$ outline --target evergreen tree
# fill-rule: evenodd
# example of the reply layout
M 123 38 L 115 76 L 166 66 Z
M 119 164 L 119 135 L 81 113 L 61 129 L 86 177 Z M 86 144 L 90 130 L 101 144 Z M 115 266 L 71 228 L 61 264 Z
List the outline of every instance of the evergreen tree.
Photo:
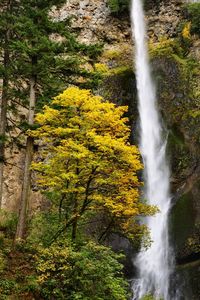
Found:
M 21 0 L 17 1 L 8 0 L 1 6 L 5 12 L 4 17 L 0 24 L 3 28 L 5 22 L 8 26 L 1 36 L 2 41 L 1 46 L 4 50 L 3 81 L 2 114 L 0 128 L 1 126 L 1 157 L 4 154 L 6 129 L 6 113 L 8 109 L 8 97 L 7 92 L 9 83 L 12 88 L 12 92 L 10 96 L 11 100 L 17 99 L 22 104 L 28 107 L 28 115 L 27 120 L 22 129 L 26 132 L 26 130 L 34 125 L 34 115 L 36 110 L 43 106 L 45 99 L 49 99 L 63 89 L 69 83 L 75 82 L 76 79 L 82 75 L 87 76 L 87 73 L 79 67 L 82 62 L 80 52 L 83 54 L 88 54 L 92 57 L 96 50 L 94 46 L 88 47 L 78 43 L 71 29 L 69 19 L 62 21 L 53 20 L 50 16 L 51 9 L 53 5 L 59 8 L 66 0 L 49 1 L 39 0 Z M 16 240 L 23 237 L 29 197 L 31 173 L 30 168 L 33 152 L 34 140 L 30 136 L 25 139 L 26 146 L 21 201 L 21 205 L 16 235 Z M 13 61 L 9 64 L 12 69 L 12 79 L 8 71 L 8 65 L 11 56 Z M 3 183 L 3 162 L 2 164 L 1 180 Z M 10 24 L 12 24 L 12 36 L 9 36 L 10 30 Z M 9 107 L 13 108 L 12 102 Z M 12 10 L 10 9 L 11 5 L 12 1 Z
M 17 18 L 16 27 L 16 31 L 19 35 L 19 40 L 13 43 L 15 52 L 19 53 L 18 64 L 18 71 L 22 78 L 25 78 L 28 84 L 29 92 L 29 106 L 27 123 L 30 128 L 34 123 L 34 116 L 36 108 L 36 102 L 40 93 L 39 90 L 43 92 L 46 87 L 44 89 L 43 85 L 48 85 L 50 82 L 49 78 L 52 79 L 50 73 L 50 68 L 56 67 L 55 61 L 55 57 L 57 53 L 61 52 L 62 45 L 50 38 L 50 34 L 54 32 L 57 27 L 57 23 L 54 28 L 53 23 L 49 17 L 49 12 L 53 4 L 62 4 L 64 1 L 31 1 L 27 2 L 22 0 L 19 9 L 19 15 Z M 32 137 L 27 137 L 26 144 L 24 171 L 23 181 L 22 185 L 21 204 L 17 229 L 16 234 L 16 240 L 23 238 L 28 207 L 30 186 L 31 174 L 30 168 L 33 154 L 34 141 Z M 63 30 L 63 27 L 58 28 Z
M 11 31 L 12 21 L 10 17 L 12 12 L 13 2 L 12 0 L 6 0 L 1 2 L 0 7 L 1 12 L 0 27 L 0 31 L 1 33 L 0 38 L 1 60 L 0 73 L 0 77 L 2 80 L 1 102 L 0 125 L 0 208 L 2 203 L 3 183 L 3 176 L 4 160 L 5 144 L 6 134 L 7 112 L 9 96 L 9 86 L 10 56 L 10 52 L 9 45 L 11 37 Z

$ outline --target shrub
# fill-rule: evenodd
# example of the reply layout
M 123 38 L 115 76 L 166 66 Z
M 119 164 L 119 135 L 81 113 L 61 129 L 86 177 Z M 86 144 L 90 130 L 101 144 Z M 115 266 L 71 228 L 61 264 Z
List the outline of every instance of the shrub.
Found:
M 200 34 L 200 3 L 192 3 L 184 6 L 187 19 L 190 21 L 191 21 L 191 33 L 193 33 Z
M 0 274 L 4 272 L 5 264 L 6 261 L 4 256 L 2 252 L 0 250 Z
M 6 233 L 4 234 L 9 237 L 13 237 L 15 233 L 16 228 L 17 220 L 16 214 L 8 212 L 1 210 L 0 211 L 0 230 Z
M 48 248 L 39 250 L 37 257 L 38 284 L 40 284 L 41 294 L 44 299 L 52 299 L 52 295 L 55 299 L 82 300 L 87 300 L 91 299 L 96 300 L 125 300 L 129 297 L 127 289 L 127 284 L 122 275 L 122 265 L 117 261 L 121 256 L 114 254 L 109 248 L 89 242 L 90 243 L 78 247 L 71 244 L 65 245 L 55 245 L 55 244 Z
M 110 8 L 112 13 L 114 14 L 118 14 L 118 13 L 126 11 L 129 7 L 130 3 L 130 0 L 108 0 L 108 5 Z
M 14 289 L 16 292 L 17 287 L 17 283 L 13 280 L 9 279 L 0 279 L 0 295 L 2 296 L 6 295 L 10 295 L 10 292 L 11 294 Z
M 40 244 L 45 246 L 49 245 L 49 241 L 51 241 L 52 237 L 60 230 L 60 226 L 61 226 L 58 213 L 53 211 L 43 212 L 37 213 L 32 219 L 30 223 L 29 230 L 29 234 L 27 238 L 27 244 L 31 247 L 35 248 L 34 244 L 35 245 L 36 245 Z
M 155 299 L 160 300 L 164 300 L 161 298 L 158 299 L 156 298 L 150 294 L 146 295 L 140 300 L 157 300 Z
M 147 295 L 145 296 L 140 300 L 155 300 L 153 296 L 149 295 Z

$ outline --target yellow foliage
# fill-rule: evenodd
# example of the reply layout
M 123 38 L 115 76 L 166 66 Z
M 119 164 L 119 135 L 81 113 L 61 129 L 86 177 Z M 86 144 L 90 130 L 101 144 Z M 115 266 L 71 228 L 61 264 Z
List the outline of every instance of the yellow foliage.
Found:
M 71 215 L 71 219 L 81 217 L 85 211 L 103 211 L 119 220 L 119 226 L 126 228 L 126 223 L 131 221 L 134 222 L 133 217 L 143 214 L 151 214 L 149 206 L 139 202 L 139 189 L 142 183 L 138 179 L 137 174 L 142 168 L 138 147 L 130 145 L 129 140 L 130 130 L 127 124 L 128 119 L 123 116 L 128 107 L 118 107 L 112 103 L 106 102 L 100 96 L 95 96 L 88 90 L 81 90 L 75 87 L 70 87 L 52 101 L 51 107 L 45 105 L 43 113 L 39 113 L 36 117 L 36 121 L 40 124 L 40 127 L 32 132 L 33 136 L 38 138 L 44 143 L 41 152 L 42 161 L 34 163 L 32 167 L 38 171 L 38 183 L 44 188 L 50 191 L 56 191 L 64 195 L 68 211 L 74 211 Z
M 191 22 L 187 22 L 184 27 L 182 31 L 182 35 L 184 39 L 190 39 L 191 37 L 191 32 L 190 34 L 191 30 Z
M 104 51 L 104 52 L 102 56 L 104 57 L 102 58 L 111 59 L 121 58 L 122 52 L 120 49 L 108 49 L 110 50 Z
M 95 66 L 95 70 L 99 73 L 103 74 L 107 74 L 109 71 L 109 69 L 107 65 L 102 63 L 96 63 Z
M 157 43 L 150 41 L 149 44 L 149 52 L 151 57 L 162 56 L 164 55 L 165 57 L 170 56 L 174 53 L 176 48 L 177 48 L 176 41 L 175 39 L 170 38 L 170 39 L 165 36 L 161 37 Z

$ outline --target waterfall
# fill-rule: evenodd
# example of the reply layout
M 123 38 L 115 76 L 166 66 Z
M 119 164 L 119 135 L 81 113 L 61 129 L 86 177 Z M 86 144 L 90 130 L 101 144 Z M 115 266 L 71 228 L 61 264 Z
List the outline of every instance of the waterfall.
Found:
M 186 2 L 192 3 L 196 3 L 200 2 L 200 0 L 186 0 Z
M 168 215 L 170 207 L 169 182 L 169 169 L 166 160 L 166 142 L 162 139 L 163 133 L 157 106 L 155 88 L 151 78 L 151 74 L 148 59 L 148 52 L 146 42 L 146 33 L 144 16 L 142 4 L 143 0 L 133 0 L 132 3 L 131 15 L 133 35 L 135 38 L 136 56 L 135 54 L 136 67 L 137 87 L 138 93 L 140 121 L 140 148 L 144 164 L 145 190 L 145 197 L 150 205 L 156 205 L 161 211 L 154 216 L 146 218 L 145 222 L 150 230 L 151 234 L 152 244 L 147 250 L 142 249 L 134 261 L 138 271 L 138 276 L 133 285 L 133 300 L 141 299 L 144 295 L 151 294 L 157 299 L 172 300 L 172 297 L 169 296 L 169 280 L 172 262 L 169 244 L 168 233 Z

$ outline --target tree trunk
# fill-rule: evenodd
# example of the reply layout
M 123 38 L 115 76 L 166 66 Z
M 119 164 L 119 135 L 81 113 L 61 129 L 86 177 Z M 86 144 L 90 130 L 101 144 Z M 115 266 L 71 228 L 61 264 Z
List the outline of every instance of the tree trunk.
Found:
M 78 218 L 77 216 L 73 222 L 72 227 L 72 241 L 75 241 L 76 239 L 77 232 L 78 222 Z M 77 214 L 77 209 L 75 213 Z M 76 205 L 76 210 L 77 208 L 77 204 Z M 75 202 L 77 203 L 77 201 Z
M 24 173 L 22 188 L 21 200 L 20 204 L 21 204 L 18 223 L 15 238 L 15 242 L 19 242 L 23 239 L 25 231 L 26 225 L 27 215 L 29 200 L 30 189 L 31 177 L 31 168 L 30 170 L 33 154 L 34 139 L 31 137 L 27 137 L 26 148 L 25 158 Z M 36 76 L 33 76 L 30 81 L 30 85 L 29 112 L 28 123 L 30 126 L 34 124 L 34 117 L 36 101 Z
M 4 182 L 3 177 L 4 166 L 5 158 L 5 149 L 6 129 L 7 115 L 8 99 L 9 79 L 8 70 L 9 66 L 10 56 L 9 49 L 8 49 L 10 37 L 10 28 L 8 28 L 5 35 L 4 52 L 3 64 L 4 70 L 3 81 L 2 88 L 1 103 L 0 124 L 0 208 L 2 207 L 3 187 Z M 13 1 L 9 0 L 7 6 L 7 12 L 11 13 L 11 2 Z
M 5 157 L 5 146 L 6 128 L 7 114 L 8 94 L 8 77 L 5 70 L 5 74 L 3 80 L 2 94 L 1 103 L 0 125 L 0 208 L 2 207 L 3 187 L 4 180 L 3 179 L 3 173 Z M 9 58 L 9 54 L 7 50 L 5 50 L 4 57 L 4 67 L 6 71 L 6 67 L 8 64 Z

